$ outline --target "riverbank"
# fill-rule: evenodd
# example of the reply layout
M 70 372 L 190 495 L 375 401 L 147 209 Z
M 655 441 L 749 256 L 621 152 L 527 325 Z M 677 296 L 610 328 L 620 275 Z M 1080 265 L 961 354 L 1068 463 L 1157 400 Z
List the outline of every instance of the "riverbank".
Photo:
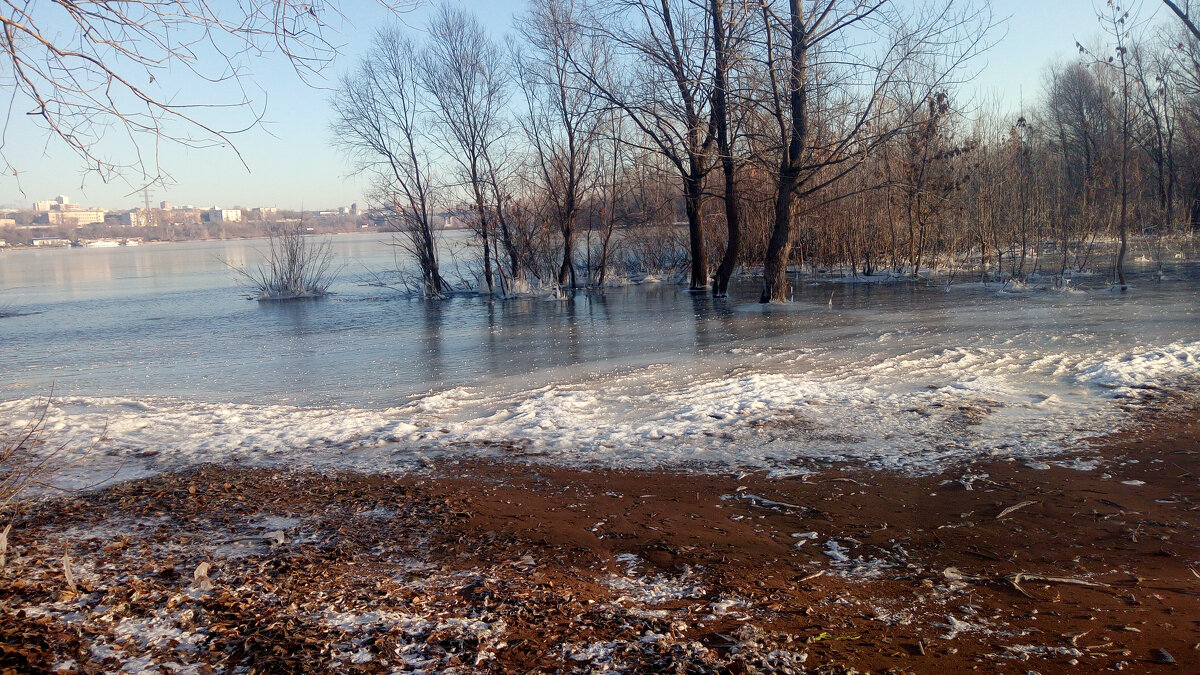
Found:
M 1175 400 L 1141 407 L 1139 426 L 1076 448 L 1076 468 L 1021 461 L 978 463 L 933 476 L 914 477 L 844 466 L 794 478 L 566 469 L 510 463 L 462 462 L 440 466 L 422 475 L 390 476 L 205 466 L 26 507 L 16 518 L 0 583 L 0 668 L 21 672 L 141 670 L 191 672 L 323 670 L 387 672 L 395 669 L 468 672 L 647 670 L 825 672 L 1096 672 L 1193 672 L 1200 668 L 1196 634 L 1200 612 L 1200 407 Z

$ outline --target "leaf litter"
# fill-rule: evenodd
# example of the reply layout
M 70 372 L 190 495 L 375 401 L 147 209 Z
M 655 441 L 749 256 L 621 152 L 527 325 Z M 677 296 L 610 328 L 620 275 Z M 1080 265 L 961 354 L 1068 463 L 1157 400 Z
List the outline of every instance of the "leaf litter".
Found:
M 925 671 L 934 663 L 987 664 L 1032 660 L 1108 668 L 1135 658 L 1188 665 L 1195 656 L 1179 639 L 1137 621 L 1161 604 L 1160 622 L 1197 605 L 1192 559 L 1161 556 L 1136 582 L 1102 561 L 1034 565 L 1037 554 L 1023 553 L 1038 517 L 1061 502 L 1045 491 L 1056 477 L 1012 464 L 967 476 L 947 507 L 911 513 L 1000 514 L 945 531 L 929 519 L 908 523 L 900 503 L 947 485 L 941 476 L 904 491 L 892 484 L 878 513 L 900 523 L 882 523 L 864 509 L 889 479 L 877 475 L 845 480 L 774 480 L 756 476 L 679 478 L 564 471 L 557 479 L 546 468 L 474 468 L 470 478 L 404 477 L 211 467 L 132 481 L 98 491 L 21 506 L 7 537 L 6 563 L 0 577 L 0 670 L 228 672 L 319 670 L 346 672 L 636 672 L 640 671 L 837 673 L 889 664 Z M 1194 494 L 1156 492 L 1109 481 L 1112 499 L 1084 495 L 1096 509 L 1063 503 L 1081 531 L 1125 532 L 1138 517 L 1141 536 L 1129 545 L 1153 553 L 1193 530 L 1150 509 L 1179 514 L 1195 503 Z M 1071 616 L 1103 617 L 1122 630 L 1084 623 L 1085 631 L 1055 629 Z M 1042 490 L 1013 491 L 1013 476 L 1035 472 Z M 1168 562 L 1188 574 L 1188 588 L 1163 571 Z M 1103 501 L 1130 505 L 1117 519 Z

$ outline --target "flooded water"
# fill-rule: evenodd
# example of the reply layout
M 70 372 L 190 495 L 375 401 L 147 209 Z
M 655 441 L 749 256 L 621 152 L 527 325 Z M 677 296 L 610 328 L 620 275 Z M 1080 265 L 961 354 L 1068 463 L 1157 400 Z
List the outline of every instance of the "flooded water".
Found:
M 52 388 L 55 398 L 48 415 L 53 430 L 98 456 L 120 459 L 126 476 L 198 461 L 279 461 L 392 469 L 453 454 L 517 453 L 542 460 L 627 466 L 742 466 L 786 473 L 832 457 L 918 471 L 974 455 L 1045 458 L 1076 438 L 1113 427 L 1122 421 L 1121 403 L 1158 389 L 1191 388 L 1200 369 L 1200 265 L 1175 260 L 1162 279 L 1135 269 L 1130 293 L 1115 293 L 1084 277 L 1066 291 L 978 284 L 805 282 L 789 306 L 759 306 L 754 281 L 739 283 L 728 300 L 694 295 L 671 283 L 632 285 L 560 299 L 537 298 L 496 301 L 474 296 L 426 303 L 357 282 L 396 265 L 384 234 L 334 236 L 333 248 L 345 265 L 330 299 L 274 304 L 251 301 L 228 265 L 254 265 L 266 244 L 261 241 L 200 242 L 100 249 L 23 250 L 0 253 L 0 309 L 14 315 L 0 318 L 0 423 L 19 424 Z

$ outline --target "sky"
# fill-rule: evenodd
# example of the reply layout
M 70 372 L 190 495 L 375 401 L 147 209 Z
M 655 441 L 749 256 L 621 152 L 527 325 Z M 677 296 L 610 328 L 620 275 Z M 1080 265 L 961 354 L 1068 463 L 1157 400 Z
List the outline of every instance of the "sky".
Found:
M 254 61 L 249 96 L 262 112 L 261 124 L 231 137 L 238 151 L 217 147 L 199 149 L 165 145 L 160 162 L 173 181 L 151 188 L 151 202 L 169 201 L 176 205 L 240 207 L 272 206 L 284 209 L 318 210 L 364 202 L 365 181 L 351 174 L 347 160 L 331 143 L 329 101 L 337 76 L 351 68 L 365 48 L 375 27 L 396 19 L 383 4 L 356 0 L 340 3 L 345 19 L 334 23 L 333 41 L 339 45 L 339 55 L 322 79 L 302 79 L 281 55 Z M 1100 33 L 1096 15 L 1100 0 L 993 0 L 992 7 L 1002 39 L 974 65 L 978 73 L 964 89 L 979 101 L 997 102 L 1008 109 L 1034 104 L 1041 95 L 1044 69 L 1049 62 L 1075 57 L 1075 41 L 1086 42 Z M 79 156 L 31 124 L 19 109 L 10 119 L 3 150 L 18 175 L 0 176 L 0 208 L 30 208 L 33 201 L 65 194 L 75 203 L 112 209 L 132 208 L 144 202 L 139 183 L 117 180 L 107 183 L 86 172 Z M 473 10 L 498 38 L 507 33 L 512 17 L 523 10 L 525 0 L 458 0 Z M 1142 0 L 1139 12 L 1142 20 L 1167 19 L 1158 1 Z M 401 21 L 417 30 L 423 21 L 421 9 L 401 16 Z M 245 115 L 220 120 L 221 110 L 211 113 L 228 128 L 244 126 Z

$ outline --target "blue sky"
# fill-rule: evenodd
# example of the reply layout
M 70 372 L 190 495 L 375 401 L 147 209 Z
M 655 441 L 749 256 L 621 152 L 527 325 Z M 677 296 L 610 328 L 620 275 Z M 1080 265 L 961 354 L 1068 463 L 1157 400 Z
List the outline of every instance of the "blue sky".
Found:
M 167 146 L 161 162 L 175 180 L 173 186 L 153 188 L 153 201 L 169 200 L 175 204 L 321 209 L 363 201 L 363 182 L 350 175 L 345 158 L 329 145 L 327 92 L 305 85 L 283 58 L 274 58 L 256 63 L 253 80 L 260 90 L 252 95 L 266 106 L 262 126 L 233 137 L 248 169 L 231 150 L 219 148 L 197 150 Z M 1099 33 L 1093 0 L 992 0 L 993 14 L 1005 20 L 1006 35 L 977 65 L 981 72 L 969 86 L 977 97 L 999 100 L 1013 108 L 1022 100 L 1031 105 L 1040 97 L 1043 68 L 1053 59 L 1073 58 L 1075 40 L 1086 41 Z M 95 176 L 82 174 L 78 157 L 20 118 L 10 126 L 5 150 L 12 164 L 21 172 L 19 182 L 11 176 L 0 177 L 0 208 L 29 208 L 32 201 L 64 193 L 78 203 L 114 208 L 128 208 L 142 203 L 141 193 L 129 195 L 133 187 L 121 181 L 106 185 Z M 337 27 L 341 56 L 329 71 L 327 83 L 354 64 L 376 26 L 391 19 L 380 2 L 341 2 L 348 23 Z M 506 31 L 512 16 L 524 8 L 524 0 L 464 0 L 499 37 Z M 1165 18 L 1157 1 L 1142 2 L 1141 18 Z M 420 11 L 404 17 L 411 26 L 422 24 Z

